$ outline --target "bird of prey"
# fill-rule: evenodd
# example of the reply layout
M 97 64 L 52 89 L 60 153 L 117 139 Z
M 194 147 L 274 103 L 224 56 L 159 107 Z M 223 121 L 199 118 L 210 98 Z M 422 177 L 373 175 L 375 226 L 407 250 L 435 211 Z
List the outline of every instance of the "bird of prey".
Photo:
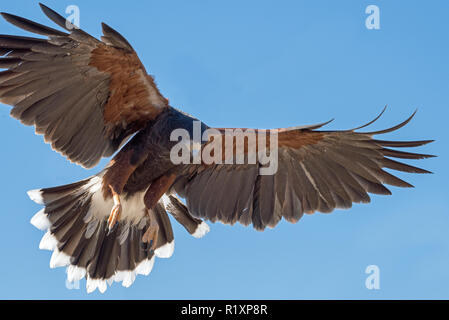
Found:
M 132 284 L 138 274 L 149 275 L 156 257 L 166 258 L 172 255 L 174 248 L 174 237 L 168 212 L 194 237 L 201 237 L 210 230 L 205 221 L 250 225 L 259 230 L 274 227 L 282 218 L 295 224 L 304 214 L 319 212 L 329 213 L 336 208 L 350 208 L 353 203 L 369 203 L 371 194 L 391 194 L 384 184 L 412 188 L 410 184 L 387 172 L 384 168 L 414 173 L 430 172 L 391 158 L 420 159 L 432 156 L 402 151 L 393 148 L 422 146 L 432 141 L 388 141 L 374 137 L 399 129 L 408 123 L 413 116 L 390 129 L 368 132 L 359 131 L 379 118 L 352 130 L 333 131 L 317 130 L 325 124 L 271 130 L 276 136 L 277 170 L 271 174 L 261 174 L 261 169 L 266 166 L 258 157 L 253 164 L 246 160 L 254 150 L 250 148 L 249 137 L 237 146 L 237 139 L 231 138 L 231 150 L 244 158 L 243 163 L 214 161 L 176 162 L 172 160 L 172 150 L 180 142 L 170 136 L 179 128 L 191 136 L 211 129 L 205 124 L 173 107 L 158 89 L 152 76 L 148 74 L 133 48 L 125 38 L 106 24 L 102 24 L 103 35 L 100 41 L 73 25 L 56 12 L 41 4 L 44 14 L 62 29 L 56 29 L 7 13 L 0 13 L 7 21 L 20 28 L 45 37 L 0 35 L 0 68 L 6 69 L 0 73 L 0 102 L 13 106 L 11 115 L 26 125 L 32 125 L 51 147 L 71 161 L 86 168 L 94 167 L 102 157 L 115 156 L 102 171 L 84 180 L 66 185 L 29 191 L 30 198 L 45 207 L 30 220 L 32 224 L 45 232 L 39 248 L 53 251 L 49 267 L 67 267 L 68 281 L 76 281 L 86 277 L 88 293 L 98 288 L 101 293 L 116 280 L 127 287 Z M 195 156 L 194 149 L 202 151 L 219 137 L 226 141 L 227 129 L 217 128 L 211 139 L 188 140 L 192 149 L 189 159 Z M 267 151 L 271 139 L 259 140 L 256 153 Z M 217 150 L 214 159 L 225 159 Z M 258 134 L 264 130 L 253 130 Z

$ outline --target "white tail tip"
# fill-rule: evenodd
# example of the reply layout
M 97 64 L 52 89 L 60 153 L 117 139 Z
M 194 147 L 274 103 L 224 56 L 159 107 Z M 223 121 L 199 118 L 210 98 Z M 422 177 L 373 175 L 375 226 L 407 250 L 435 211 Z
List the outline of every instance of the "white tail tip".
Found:
M 30 198 L 30 199 L 39 204 L 43 205 L 44 203 L 41 190 L 39 189 L 35 189 L 27 192 L 27 193 Z
M 45 231 L 49 229 L 51 225 L 51 224 L 47 216 L 44 211 L 46 210 L 44 209 L 42 209 L 38 212 L 31 218 L 30 223 L 34 226 L 40 230 Z
M 155 250 L 154 253 L 157 256 L 155 257 L 164 258 L 169 258 L 173 255 L 174 249 L 174 240 L 170 241 L 172 242 L 167 243 L 160 247 Z
M 200 238 L 202 237 L 210 231 L 210 229 L 208 225 L 203 221 L 198 226 L 194 233 L 191 235 L 196 238 Z

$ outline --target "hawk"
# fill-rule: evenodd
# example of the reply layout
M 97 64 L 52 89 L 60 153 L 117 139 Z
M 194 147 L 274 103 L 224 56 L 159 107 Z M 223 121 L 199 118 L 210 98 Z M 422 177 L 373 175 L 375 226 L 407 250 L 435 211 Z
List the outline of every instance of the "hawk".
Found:
M 103 157 L 115 156 L 102 171 L 84 180 L 66 185 L 29 191 L 30 198 L 45 207 L 30 220 L 33 225 L 46 232 L 38 247 L 53 251 L 49 267 L 67 267 L 67 277 L 70 282 L 86 278 L 88 293 L 98 288 L 101 293 L 114 281 L 130 286 L 138 274 L 149 275 L 156 257 L 169 258 L 174 251 L 174 237 L 168 212 L 194 237 L 202 237 L 210 230 L 205 221 L 250 225 L 259 230 L 275 226 L 282 218 L 295 224 L 304 214 L 311 214 L 317 211 L 327 213 L 337 208 L 350 208 L 353 203 L 369 203 L 371 194 L 392 194 L 385 185 L 408 187 L 412 185 L 387 172 L 384 168 L 413 173 L 430 173 L 426 170 L 393 159 L 420 159 L 432 156 L 396 150 L 397 148 L 422 146 L 432 141 L 390 141 L 377 139 L 378 135 L 395 131 L 408 123 L 414 114 L 402 123 L 385 130 L 365 132 L 359 130 L 375 122 L 380 116 L 362 127 L 339 131 L 318 130 L 327 123 L 305 126 L 270 130 L 276 139 L 276 170 L 271 174 L 260 173 L 267 165 L 258 158 L 253 162 L 247 161 L 253 153 L 267 152 L 274 138 L 262 140 L 260 136 L 265 130 L 246 130 L 257 134 L 256 150 L 246 137 L 239 146 L 236 136 L 231 138 L 226 148 L 245 161 L 241 163 L 218 161 L 228 159 L 225 150 L 214 149 L 212 162 L 172 161 L 173 149 L 179 142 L 172 139 L 172 132 L 181 129 L 191 137 L 197 134 L 204 135 L 210 128 L 195 118 L 171 106 L 168 100 L 160 93 L 152 76 L 148 74 L 129 42 L 115 30 L 102 23 L 103 36 L 99 40 L 73 25 L 56 12 L 41 4 L 44 14 L 62 29 L 58 30 L 9 13 L 1 13 L 4 19 L 18 27 L 44 37 L 0 35 L 0 76 L 0 102 L 13 106 L 11 115 L 26 125 L 32 125 L 50 146 L 69 160 L 86 168 L 94 167 Z M 216 128 L 207 140 L 188 140 L 189 161 L 195 156 L 194 149 L 203 151 L 219 138 L 226 141 L 230 129 Z

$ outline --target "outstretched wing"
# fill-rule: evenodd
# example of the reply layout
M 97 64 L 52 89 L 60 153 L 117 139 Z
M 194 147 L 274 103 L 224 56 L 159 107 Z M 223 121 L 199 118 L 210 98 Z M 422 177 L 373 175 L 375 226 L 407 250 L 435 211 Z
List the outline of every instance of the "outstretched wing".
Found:
M 85 167 L 92 167 L 103 157 L 111 156 L 126 138 L 143 127 L 147 122 L 153 119 L 168 105 L 168 101 L 160 94 L 152 77 L 148 75 L 134 50 L 124 37 L 103 23 L 103 37 L 100 41 L 72 25 L 64 18 L 42 4 L 42 11 L 53 21 L 69 32 L 63 32 L 5 12 L 1 14 L 8 22 L 33 33 L 47 36 L 47 39 L 5 35 L 0 35 L 0 67 L 7 70 L 0 73 L 0 102 L 14 106 L 10 114 L 27 125 L 34 125 L 38 134 L 43 134 L 46 142 L 51 143 L 52 148 L 66 156 L 70 160 Z
M 262 230 L 266 227 L 274 227 L 282 217 L 291 222 L 297 222 L 304 213 L 310 214 L 316 211 L 327 213 L 337 208 L 350 208 L 353 203 L 370 203 L 369 193 L 388 195 L 392 193 L 383 184 L 404 187 L 413 186 L 382 169 L 386 168 L 405 172 L 420 173 L 430 172 L 389 158 L 418 159 L 431 157 L 431 155 L 411 153 L 391 149 L 389 148 L 417 147 L 428 143 L 432 140 L 408 142 L 377 140 L 373 136 L 397 130 L 409 122 L 413 116 L 400 124 L 389 129 L 373 132 L 356 132 L 359 128 L 343 131 L 316 131 L 321 125 L 278 130 L 278 169 L 274 175 L 259 175 L 260 164 L 213 164 L 190 165 L 186 174 L 177 180 L 173 188 L 177 193 L 186 198 L 188 209 L 194 216 L 233 225 L 237 221 L 245 225 L 252 223 L 255 229 Z M 243 149 L 236 148 L 234 139 L 234 154 L 250 152 L 246 141 Z

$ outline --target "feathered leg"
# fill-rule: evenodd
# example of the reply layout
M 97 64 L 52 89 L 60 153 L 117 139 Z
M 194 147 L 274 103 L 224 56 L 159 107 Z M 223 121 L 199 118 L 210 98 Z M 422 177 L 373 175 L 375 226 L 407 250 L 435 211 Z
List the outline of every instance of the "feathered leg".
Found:
M 132 145 L 131 146 L 127 145 L 123 151 L 119 152 L 109 164 L 103 179 L 103 190 L 104 198 L 113 197 L 114 205 L 109 216 L 107 226 L 109 233 L 116 224 L 120 216 L 122 208 L 121 205 L 120 196 L 129 178 L 140 164 L 147 158 L 148 153 L 141 149 L 134 149 Z
M 171 186 L 175 180 L 176 175 L 172 174 L 166 174 L 153 181 L 147 191 L 144 197 L 144 202 L 147 209 L 148 214 L 150 221 L 150 225 L 145 233 L 142 238 L 142 242 L 150 245 L 150 249 L 153 249 L 156 243 L 153 239 L 157 239 L 158 235 L 159 228 L 155 214 L 157 214 L 157 210 L 152 210 L 157 204 L 159 200 Z
M 200 219 L 193 217 L 190 213 L 188 209 L 181 201 L 176 195 L 164 195 L 162 198 L 165 208 L 190 234 L 196 238 L 200 238 L 210 231 L 209 226 L 205 222 Z

